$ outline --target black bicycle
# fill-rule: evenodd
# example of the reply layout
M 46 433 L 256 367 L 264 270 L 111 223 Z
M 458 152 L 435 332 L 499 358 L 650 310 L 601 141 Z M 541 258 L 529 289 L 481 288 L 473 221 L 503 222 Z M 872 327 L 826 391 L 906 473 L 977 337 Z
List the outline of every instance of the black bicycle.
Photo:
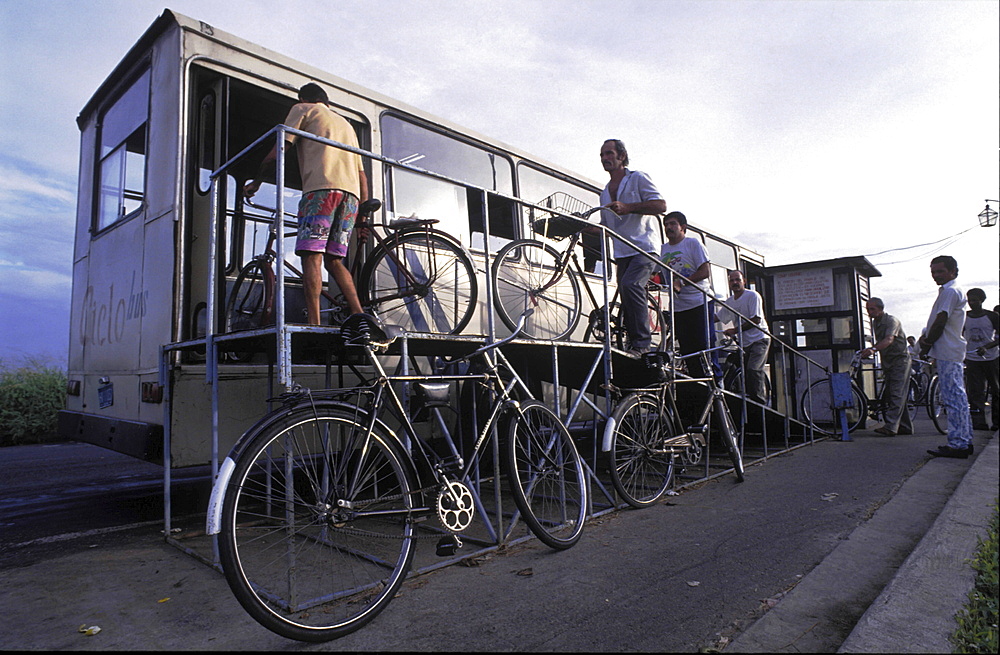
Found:
M 614 489 L 630 505 L 639 509 L 653 504 L 665 493 L 672 481 L 676 464 L 693 465 L 701 460 L 707 445 L 707 439 L 714 426 L 730 458 L 737 481 L 742 483 L 745 472 L 738 437 L 739 433 L 725 399 L 725 395 L 713 376 L 705 378 L 681 378 L 668 381 L 653 387 L 633 390 L 617 404 L 605 427 L 601 449 L 608 454 L 608 466 Z M 676 401 L 677 384 L 703 383 L 707 385 L 704 404 L 690 425 L 681 420 Z M 722 346 L 684 356 L 701 358 L 705 370 L 711 370 L 707 355 Z M 642 357 L 653 366 L 658 365 L 663 354 L 651 353 Z
M 464 374 L 413 376 L 387 374 L 375 353 L 387 347 L 394 336 L 364 315 L 354 315 L 341 327 L 349 348 L 360 349 L 374 369 L 376 378 L 364 387 L 287 395 L 281 408 L 266 416 L 242 437 L 226 459 L 213 488 L 208 533 L 219 533 L 220 559 L 229 585 L 244 609 L 263 626 L 285 637 L 305 641 L 325 641 L 352 633 L 373 619 L 392 599 L 409 571 L 418 538 L 438 538 L 445 555 L 461 546 L 460 535 L 483 509 L 480 490 L 484 483 L 501 487 L 481 462 L 491 458 L 497 443 L 505 445 L 507 486 L 522 519 L 539 539 L 554 549 L 567 549 L 579 541 L 589 507 L 588 472 L 566 428 L 551 408 L 534 399 L 498 348 L 512 338 L 488 344 L 450 364 L 474 363 L 479 367 Z M 463 458 L 451 439 L 430 438 L 419 429 L 401 394 L 404 387 L 426 398 L 423 408 L 430 413 L 429 426 L 448 424 L 440 410 L 450 404 L 448 385 L 459 382 L 479 385 L 492 398 L 485 423 L 471 438 L 471 453 Z
M 373 239 L 375 244 L 365 257 L 355 257 L 351 269 L 362 306 L 388 324 L 399 325 L 408 331 L 448 334 L 458 334 L 468 325 L 475 311 L 478 300 L 478 282 L 472 257 L 458 240 L 433 226 L 437 220 L 403 218 L 391 222 L 374 224 L 371 216 L 382 207 L 379 199 L 370 199 L 359 206 L 356 228 Z M 239 272 L 229 293 L 225 313 L 227 332 L 273 326 L 276 285 L 275 271 L 277 231 L 272 220 L 265 250 L 251 259 Z M 335 296 L 324 290 L 322 294 L 329 304 L 323 312 L 332 314 L 331 323 L 338 324 L 347 318 L 346 304 L 341 296 Z M 286 261 L 283 266 L 301 279 L 302 272 Z M 276 209 L 256 205 L 247 200 L 249 206 L 274 214 Z

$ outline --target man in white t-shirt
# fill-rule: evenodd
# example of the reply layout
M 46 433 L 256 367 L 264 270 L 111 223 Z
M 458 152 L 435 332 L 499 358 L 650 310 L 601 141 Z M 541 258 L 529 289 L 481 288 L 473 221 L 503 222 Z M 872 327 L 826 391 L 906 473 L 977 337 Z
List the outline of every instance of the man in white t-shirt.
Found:
M 675 337 L 682 355 L 686 355 L 709 348 L 709 319 L 708 300 L 711 289 L 709 255 L 699 238 L 687 238 L 687 218 L 682 212 L 674 211 L 664 217 L 664 228 L 668 241 L 661 249 L 661 262 L 672 271 L 672 311 Z M 699 356 L 686 359 L 689 374 L 693 377 L 706 377 L 709 372 L 704 370 Z
M 969 310 L 966 314 L 963 335 L 967 342 L 967 351 L 965 359 L 967 388 L 974 430 L 997 430 L 1000 425 L 1000 351 L 998 347 L 998 333 L 1000 333 L 1000 319 L 996 313 L 982 308 L 987 295 L 982 288 L 972 288 L 966 294 Z M 991 424 L 987 422 L 985 408 L 987 392 L 991 395 Z
M 610 139 L 603 143 L 600 151 L 601 163 L 611 178 L 599 197 L 601 205 L 612 211 L 601 211 L 601 223 L 626 240 L 613 239 L 613 254 L 616 264 L 616 273 L 623 313 L 623 323 L 630 340 L 630 352 L 638 355 L 648 351 L 651 343 L 651 333 L 647 307 L 646 286 L 656 267 L 655 261 L 641 255 L 642 251 L 656 258 L 662 241 L 656 215 L 666 210 L 666 203 L 653 183 L 645 173 L 628 169 L 628 155 L 622 140 Z
M 932 277 L 939 286 L 938 295 L 930 314 L 925 333 L 919 340 L 922 356 L 928 355 L 936 361 L 942 405 L 946 408 L 948 426 L 947 445 L 926 452 L 938 457 L 967 458 L 973 453 L 971 417 L 964 382 L 963 364 L 966 354 L 966 341 L 962 335 L 966 317 L 965 312 L 966 298 L 955 282 L 958 274 L 957 260 L 949 256 L 941 255 L 932 259 L 930 269 Z
M 766 403 L 765 370 L 771 338 L 763 331 L 768 329 L 764 313 L 762 297 L 756 291 L 746 288 L 746 279 L 740 270 L 731 270 L 728 274 L 729 287 L 733 294 L 726 301 L 727 305 L 745 318 L 733 316 L 734 327 L 724 330 L 727 336 L 737 338 L 744 352 L 744 376 L 747 396 L 762 404 Z

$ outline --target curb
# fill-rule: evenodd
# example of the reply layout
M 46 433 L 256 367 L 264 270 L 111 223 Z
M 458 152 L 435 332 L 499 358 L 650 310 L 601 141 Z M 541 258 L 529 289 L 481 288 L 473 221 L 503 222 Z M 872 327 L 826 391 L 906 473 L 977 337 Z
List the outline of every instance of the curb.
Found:
M 838 652 L 951 652 L 952 648 L 949 638 L 957 626 L 955 615 L 965 604 L 968 592 L 974 585 L 975 573 L 967 561 L 975 555 L 978 542 L 990 520 L 1000 478 L 1000 445 L 994 433 L 968 471 L 933 525 L 876 600 L 867 610 Z

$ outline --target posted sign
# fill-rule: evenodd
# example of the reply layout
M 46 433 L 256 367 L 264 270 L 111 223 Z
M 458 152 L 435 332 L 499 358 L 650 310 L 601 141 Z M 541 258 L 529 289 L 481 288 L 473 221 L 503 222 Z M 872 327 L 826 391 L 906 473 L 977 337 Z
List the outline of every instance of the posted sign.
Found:
M 834 304 L 834 289 L 832 268 L 813 269 L 774 273 L 775 310 L 779 310 L 800 308 L 829 306 Z

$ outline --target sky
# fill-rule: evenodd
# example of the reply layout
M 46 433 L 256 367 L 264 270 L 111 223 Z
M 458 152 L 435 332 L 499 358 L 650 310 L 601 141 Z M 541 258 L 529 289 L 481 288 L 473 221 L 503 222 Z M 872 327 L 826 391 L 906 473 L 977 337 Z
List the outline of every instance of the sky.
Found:
M 935 254 L 950 254 L 959 261 L 959 286 L 984 288 L 989 308 L 998 303 L 998 227 L 981 228 L 976 220 L 987 199 L 1000 199 L 1000 4 L 994 0 L 802 0 L 602 1 L 592 0 L 430 1 L 420 0 L 174 0 L 171 9 L 474 130 L 604 183 L 598 152 L 604 138 L 621 138 L 628 147 L 632 168 L 649 174 L 673 210 L 683 211 L 692 224 L 752 247 L 770 266 L 864 254 L 881 272 L 871 287 L 909 334 L 919 334 L 936 295 L 928 264 Z M 68 349 L 79 138 L 75 118 L 101 82 L 162 11 L 164 4 L 145 0 L 0 0 L 0 363 L 32 358 L 65 364 Z

